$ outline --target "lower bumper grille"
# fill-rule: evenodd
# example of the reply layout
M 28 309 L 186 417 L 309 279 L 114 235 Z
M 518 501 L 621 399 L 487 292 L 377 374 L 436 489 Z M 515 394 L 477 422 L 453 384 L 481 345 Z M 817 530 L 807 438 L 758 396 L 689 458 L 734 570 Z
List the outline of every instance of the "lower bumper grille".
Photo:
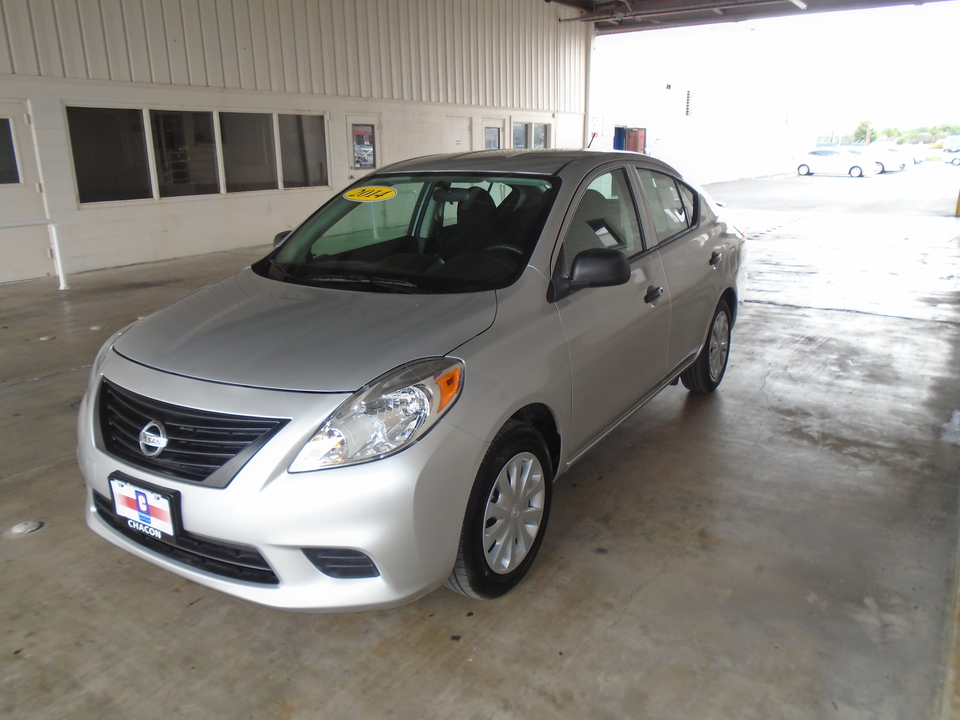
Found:
M 230 579 L 265 585 L 279 585 L 279 579 L 259 552 L 254 548 L 218 543 L 180 531 L 174 542 L 155 539 L 128 527 L 124 520 L 116 515 L 109 499 L 94 491 L 93 496 L 97 515 L 113 529 L 137 544 L 164 557 L 188 566 Z

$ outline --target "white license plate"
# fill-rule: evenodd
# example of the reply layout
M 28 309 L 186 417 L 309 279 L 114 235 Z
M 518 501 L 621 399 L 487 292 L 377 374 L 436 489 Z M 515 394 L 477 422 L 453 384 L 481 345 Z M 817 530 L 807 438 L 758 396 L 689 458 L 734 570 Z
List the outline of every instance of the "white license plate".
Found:
M 126 520 L 126 524 L 132 529 L 157 539 L 172 538 L 175 534 L 171 497 L 111 476 L 110 481 L 116 514 Z

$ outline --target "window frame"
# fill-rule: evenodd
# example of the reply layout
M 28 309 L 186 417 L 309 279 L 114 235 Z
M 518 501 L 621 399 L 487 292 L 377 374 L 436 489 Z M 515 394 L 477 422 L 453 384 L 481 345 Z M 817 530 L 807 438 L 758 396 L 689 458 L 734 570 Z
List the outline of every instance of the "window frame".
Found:
M 62 104 L 63 122 L 66 129 L 66 140 L 77 207 L 81 209 L 101 207 L 115 203 L 140 203 L 155 202 L 160 198 L 156 180 L 156 166 L 151 135 L 152 131 L 149 116 L 149 109 L 143 105 L 134 105 L 119 103 L 108 104 L 76 102 L 67 103 Z M 146 170 L 149 193 L 142 197 L 125 198 L 105 200 L 81 200 L 80 178 L 77 173 L 77 159 L 74 151 L 72 135 L 70 129 L 69 112 L 70 108 L 85 110 L 108 110 L 140 113 L 146 161 Z
M 566 279 L 570 276 L 564 273 L 560 262 L 563 255 L 563 249 L 571 224 L 587 190 L 598 177 L 619 170 L 623 171 L 631 201 L 637 220 L 640 249 L 629 255 L 624 254 L 630 266 L 657 248 L 657 244 L 649 245 L 647 239 L 648 234 L 644 220 L 643 208 L 638 200 L 638 192 L 639 186 L 632 170 L 632 165 L 615 162 L 594 169 L 582 179 L 571 202 L 566 209 L 556 244 L 551 259 L 551 277 Z
M 631 164 L 633 178 L 643 206 L 643 221 L 648 230 L 645 234 L 654 237 L 658 241 L 651 248 L 658 248 L 669 243 L 691 231 L 696 229 L 700 226 L 702 212 L 701 211 L 702 197 L 698 191 L 675 175 L 666 172 L 662 169 L 649 167 L 635 163 Z M 657 174 L 672 179 L 682 204 L 683 198 L 681 187 L 688 189 L 693 197 L 692 216 L 687 223 L 686 227 L 660 240 L 654 219 L 654 209 L 647 197 L 640 175 L 641 170 Z

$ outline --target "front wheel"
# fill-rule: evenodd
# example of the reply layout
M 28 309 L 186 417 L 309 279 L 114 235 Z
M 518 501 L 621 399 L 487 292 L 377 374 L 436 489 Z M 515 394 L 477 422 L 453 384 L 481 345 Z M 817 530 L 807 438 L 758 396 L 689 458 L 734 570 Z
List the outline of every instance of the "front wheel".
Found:
M 728 360 L 731 335 L 731 314 L 726 301 L 721 300 L 716 309 L 711 323 L 709 335 L 705 344 L 694 363 L 679 376 L 683 384 L 691 392 L 703 394 L 712 392 L 718 387 L 724 376 Z
M 863 177 L 863 170 L 858 166 L 853 166 L 849 171 L 849 175 L 852 177 Z
M 511 421 L 500 430 L 487 452 L 478 472 L 465 513 L 456 563 L 445 585 L 452 590 L 476 599 L 492 599 L 502 596 L 518 584 L 528 572 L 540 547 L 546 527 L 551 503 L 553 474 L 550 456 L 543 438 L 537 430 L 527 424 Z
M 955 166 L 960 166 L 960 157 L 956 157 L 952 159 L 951 164 Z
M 798 167 L 797 171 L 799 175 L 803 176 L 811 174 L 811 171 L 808 165 L 802 164 Z

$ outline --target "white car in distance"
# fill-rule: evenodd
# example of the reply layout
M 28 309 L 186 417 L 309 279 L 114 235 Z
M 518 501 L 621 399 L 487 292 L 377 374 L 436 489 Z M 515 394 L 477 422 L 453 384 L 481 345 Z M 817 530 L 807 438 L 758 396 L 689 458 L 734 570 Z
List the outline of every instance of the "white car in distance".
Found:
M 816 174 L 848 175 L 852 177 L 870 176 L 880 172 L 877 163 L 861 154 L 855 154 L 846 148 L 836 147 L 825 147 L 813 150 L 803 155 L 797 159 L 797 173 L 802 176 Z

